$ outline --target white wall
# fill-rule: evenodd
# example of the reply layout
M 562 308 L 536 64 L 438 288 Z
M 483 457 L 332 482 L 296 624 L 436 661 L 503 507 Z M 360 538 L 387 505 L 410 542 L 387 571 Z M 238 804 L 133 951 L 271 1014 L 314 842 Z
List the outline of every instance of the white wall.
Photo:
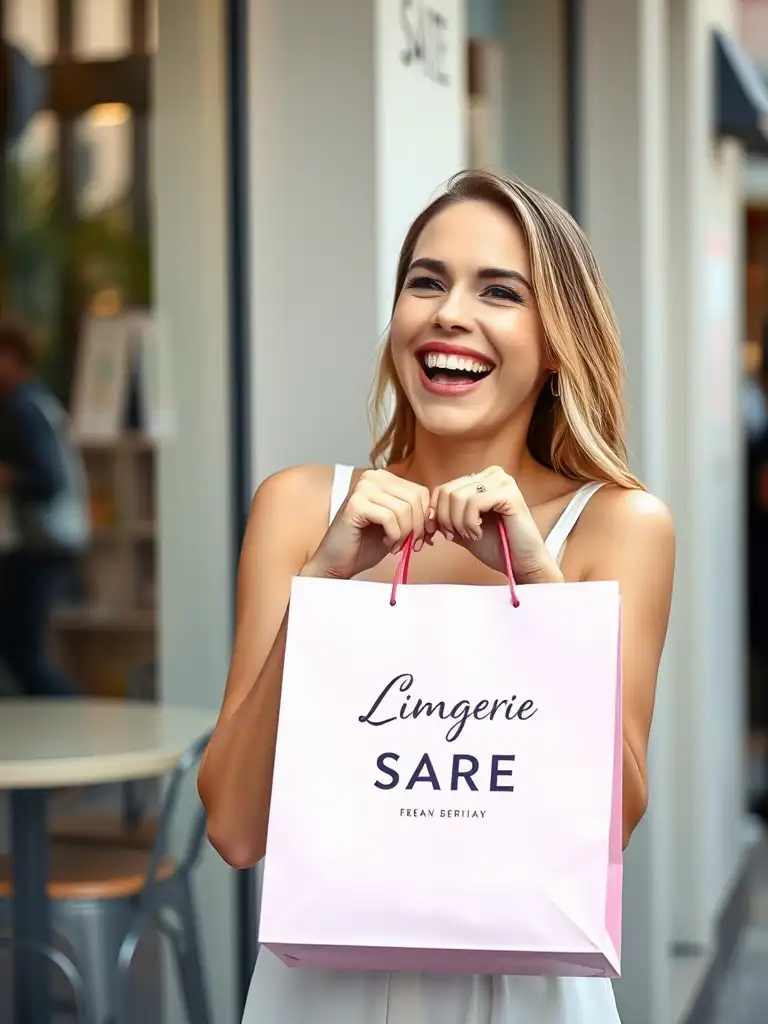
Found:
M 377 211 L 379 312 L 378 329 L 383 332 L 390 318 L 397 259 L 402 242 L 413 219 L 433 197 L 447 177 L 464 167 L 467 153 L 466 130 L 466 42 L 464 0 L 416 0 L 407 6 L 387 0 L 376 0 L 375 41 L 376 80 L 375 85 L 376 161 L 374 185 Z M 429 11 L 443 20 L 426 31 L 428 53 L 424 62 L 403 59 L 406 53 L 412 54 L 414 43 L 421 40 L 422 11 Z
M 367 403 L 379 339 L 389 315 L 396 253 L 407 225 L 445 178 L 463 166 L 465 149 L 463 5 L 457 0 L 433 0 L 429 5 L 413 2 L 407 11 L 407 33 L 398 5 L 388 0 L 341 0 L 311 5 L 302 0 L 250 0 L 250 30 L 252 174 L 251 203 L 252 271 L 252 441 L 254 482 L 286 465 L 309 461 L 366 463 L 370 444 Z M 424 5 L 436 10 L 446 22 L 435 64 L 401 61 Z
M 301 0 L 250 0 L 252 305 L 252 443 L 254 484 L 283 466 L 306 461 L 363 461 L 367 453 L 366 388 L 373 371 L 376 334 L 375 224 L 376 214 L 373 191 L 375 164 L 373 6 L 360 0 L 338 0 L 323 4 L 307 4 Z
M 672 347 L 675 401 L 671 436 L 676 486 L 672 500 L 680 522 L 675 625 L 679 646 L 676 675 L 675 750 L 674 776 L 676 781 L 674 930 L 676 940 L 706 944 L 710 938 L 713 915 L 737 869 L 742 854 L 744 653 L 741 571 L 741 467 L 742 459 L 738 391 L 740 375 L 741 301 L 740 159 L 735 144 L 718 142 L 711 137 L 712 69 L 711 28 L 718 24 L 731 31 L 737 6 L 732 0 L 675 0 L 670 13 L 675 57 L 671 67 L 674 97 L 670 175 L 673 190 L 672 319 L 677 344 Z
M 633 464 L 652 490 L 668 500 L 670 485 L 666 453 L 669 385 L 666 357 L 673 340 L 667 334 L 667 291 L 666 214 L 668 203 L 665 160 L 666 132 L 666 18 L 664 0 L 592 0 L 584 5 L 583 51 L 580 55 L 584 107 L 581 116 L 585 136 L 581 139 L 584 221 L 607 282 L 620 324 L 628 370 L 631 405 L 630 444 Z M 660 676 L 649 763 L 651 805 L 645 820 L 635 834 L 625 859 L 623 976 L 616 989 L 624 1024 L 665 1024 L 670 1020 L 671 975 L 669 957 L 669 857 L 671 692 L 676 683 L 667 650 Z
M 160 686 L 164 702 L 219 708 L 229 657 L 231 630 L 232 557 L 230 543 L 230 508 L 226 216 L 226 171 L 224 123 L 223 0 L 165 0 L 160 6 L 160 46 L 154 71 L 155 109 L 152 144 L 154 180 L 153 248 L 156 270 L 157 308 L 169 331 L 178 431 L 161 446 L 159 461 Z M 208 849 L 196 876 L 196 892 L 216 1021 L 229 1022 L 235 1019 L 233 889 L 233 873 Z M 174 983 L 167 1001 L 167 1024 L 185 1019 Z

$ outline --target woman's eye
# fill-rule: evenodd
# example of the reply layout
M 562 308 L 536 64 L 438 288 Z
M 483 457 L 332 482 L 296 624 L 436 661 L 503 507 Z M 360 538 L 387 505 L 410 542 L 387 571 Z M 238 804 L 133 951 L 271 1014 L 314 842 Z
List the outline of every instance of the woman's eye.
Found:
M 489 287 L 483 294 L 490 298 L 498 300 L 522 303 L 523 299 L 519 293 L 508 287 L 497 285 Z
M 442 285 L 440 281 L 435 278 L 422 276 L 409 279 L 408 284 L 408 288 L 414 290 L 442 290 Z

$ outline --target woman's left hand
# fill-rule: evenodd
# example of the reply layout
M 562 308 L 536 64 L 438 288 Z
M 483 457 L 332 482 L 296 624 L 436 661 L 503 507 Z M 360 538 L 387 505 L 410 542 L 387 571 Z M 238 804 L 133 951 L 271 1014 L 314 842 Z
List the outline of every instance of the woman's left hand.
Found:
M 506 572 L 501 543 L 494 515 L 501 517 L 508 539 L 513 570 L 517 583 L 562 582 L 562 573 L 547 551 L 546 546 L 515 480 L 500 467 L 494 466 L 479 473 L 463 477 L 440 486 L 432 492 L 430 504 L 435 516 L 427 523 L 427 531 L 433 533 L 438 530 L 473 553 L 481 562 L 502 573 Z

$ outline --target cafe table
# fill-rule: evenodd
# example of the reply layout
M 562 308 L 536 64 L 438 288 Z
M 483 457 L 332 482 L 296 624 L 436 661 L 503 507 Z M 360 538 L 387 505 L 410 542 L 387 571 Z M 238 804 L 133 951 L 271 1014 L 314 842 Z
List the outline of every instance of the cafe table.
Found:
M 188 746 L 213 726 L 216 716 L 212 710 L 147 702 L 89 699 L 4 699 L 0 699 L 0 790 L 9 793 L 11 859 L 14 891 L 12 925 L 14 990 L 14 1024 L 51 1024 L 52 1010 L 47 971 L 41 970 L 39 956 L 33 947 L 50 946 L 50 912 L 47 895 L 49 843 L 46 820 L 46 804 L 50 791 L 162 777 L 172 769 Z

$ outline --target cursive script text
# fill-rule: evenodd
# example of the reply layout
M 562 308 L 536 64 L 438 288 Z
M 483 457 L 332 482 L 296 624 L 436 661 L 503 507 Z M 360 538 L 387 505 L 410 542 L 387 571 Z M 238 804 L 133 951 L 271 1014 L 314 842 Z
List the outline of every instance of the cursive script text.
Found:
M 469 719 L 493 721 L 497 717 L 502 717 L 508 721 L 515 719 L 525 721 L 531 718 L 538 710 L 530 699 L 526 699 L 517 704 L 518 696 L 495 700 L 481 699 L 473 704 L 465 698 L 450 706 L 443 700 L 432 702 L 416 698 L 409 692 L 414 684 L 413 674 L 405 673 L 395 677 L 386 685 L 365 715 L 359 716 L 359 722 L 376 726 L 382 726 L 398 720 L 418 719 L 422 714 L 430 717 L 436 714 L 440 719 L 453 721 L 444 738 L 450 742 L 455 741 L 462 733 Z M 398 711 L 391 707 L 392 703 L 391 697 L 396 697 L 397 692 L 405 694 Z

